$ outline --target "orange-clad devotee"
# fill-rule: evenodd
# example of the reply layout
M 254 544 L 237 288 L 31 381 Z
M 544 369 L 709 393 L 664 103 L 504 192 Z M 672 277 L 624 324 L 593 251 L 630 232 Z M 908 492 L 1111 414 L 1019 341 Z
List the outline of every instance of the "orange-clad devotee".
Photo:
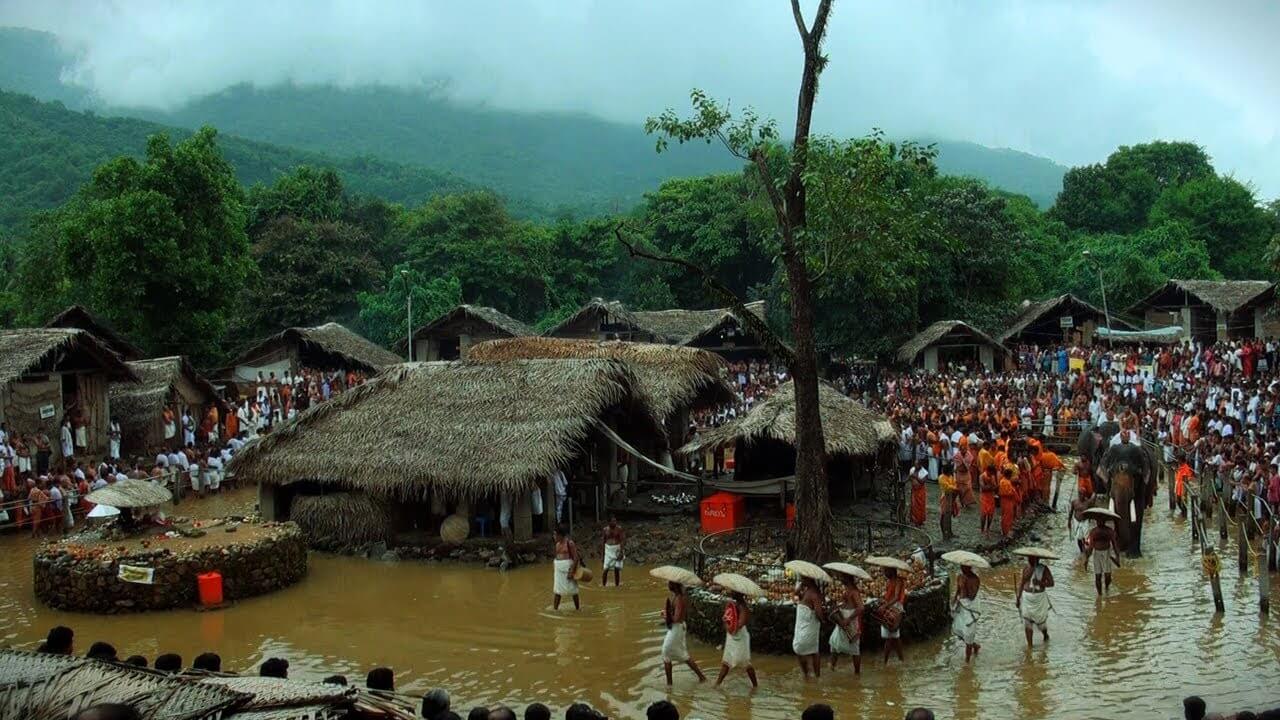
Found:
M 1007 467 L 999 482 L 998 491 L 1000 503 L 1001 519 L 1001 533 L 1006 537 L 1010 535 L 1018 505 L 1018 495 L 1013 480 L 1013 470 Z

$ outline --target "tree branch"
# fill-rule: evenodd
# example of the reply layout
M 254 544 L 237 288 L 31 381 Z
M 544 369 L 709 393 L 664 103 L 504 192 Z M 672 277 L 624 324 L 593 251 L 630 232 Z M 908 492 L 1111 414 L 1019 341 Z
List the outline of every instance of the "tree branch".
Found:
M 794 20 L 802 40 L 807 45 L 809 35 L 809 31 L 805 21 L 799 4 L 799 0 L 791 0 L 791 4 Z
M 687 260 L 646 251 L 624 238 L 620 224 L 613 227 L 614 234 L 620 243 L 627 249 L 630 256 L 668 264 L 680 267 L 699 276 L 707 289 L 733 310 L 739 321 L 749 329 L 762 343 L 772 356 L 782 361 L 788 368 L 794 364 L 794 355 L 792 351 L 770 327 L 759 316 L 747 309 L 745 304 L 738 295 L 702 267 Z
M 786 202 L 773 183 L 764 154 L 761 150 L 757 149 L 751 153 L 751 159 L 754 163 L 760 176 L 760 183 L 765 189 L 775 214 L 775 218 L 783 241 L 783 252 L 789 255 L 794 254 L 797 250 L 788 220 Z

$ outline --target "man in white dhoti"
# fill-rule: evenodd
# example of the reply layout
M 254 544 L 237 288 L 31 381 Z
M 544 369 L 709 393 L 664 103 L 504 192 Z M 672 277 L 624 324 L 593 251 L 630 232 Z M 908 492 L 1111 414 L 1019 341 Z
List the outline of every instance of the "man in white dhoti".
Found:
M 220 453 L 216 450 L 211 450 L 208 454 L 206 462 L 206 467 L 204 483 L 204 487 L 211 492 L 218 492 L 222 480 L 223 466 L 223 461 Z
M 1049 640 L 1047 628 L 1047 619 L 1052 606 L 1047 591 L 1054 586 L 1054 579 L 1048 567 L 1042 563 L 1040 558 L 1033 556 L 1027 556 L 1028 565 L 1023 571 L 1017 594 L 1016 604 L 1023 620 L 1026 640 L 1029 647 L 1033 644 L 1034 630 L 1039 629 L 1045 642 Z
M 1089 531 L 1085 541 L 1086 555 L 1086 562 L 1095 576 L 1095 585 L 1098 596 L 1103 596 L 1104 590 L 1108 591 L 1112 582 L 1112 565 L 1119 566 L 1119 556 L 1115 549 L 1117 539 L 1115 531 L 1107 526 L 1105 518 L 1095 516 L 1095 527 Z
M 181 417 L 181 421 L 183 432 L 183 446 L 194 446 L 196 440 L 195 435 L 195 423 L 188 410 L 184 409 Z
M 625 533 L 619 525 L 615 514 L 610 514 L 609 521 L 604 530 L 604 555 L 602 573 L 602 587 L 607 587 L 607 580 L 611 569 L 614 573 L 615 586 L 620 586 L 620 574 L 624 561 L 624 551 Z
M 956 590 L 954 598 L 952 631 L 955 636 L 965 643 L 965 662 L 967 663 L 979 653 L 981 645 L 976 642 L 977 625 L 979 616 L 976 597 L 980 588 L 980 578 L 970 565 L 961 565 L 961 572 L 956 581 Z
M 730 592 L 731 601 L 727 604 L 722 620 L 725 630 L 725 636 L 720 673 L 715 683 L 717 687 L 724 681 L 731 669 L 743 667 L 754 689 L 758 686 L 758 680 L 751 659 L 751 640 L 748 628 L 750 612 L 746 597 L 740 592 Z
M 580 609 L 579 588 L 575 577 L 577 572 L 580 559 L 576 545 L 570 537 L 567 527 L 563 525 L 558 525 L 554 534 L 556 555 L 554 562 L 553 591 L 553 609 L 558 609 L 563 596 L 568 595 L 572 596 L 575 609 Z
M 806 679 L 811 673 L 816 677 L 820 677 L 821 665 L 819 654 L 820 631 L 823 620 L 823 597 L 817 586 L 816 580 L 802 576 L 795 598 L 795 623 L 793 631 L 793 650 Z
M 121 443 L 122 433 L 120 423 L 113 417 L 110 422 L 108 434 L 108 457 L 113 460 L 117 461 L 121 459 Z
M 60 449 L 64 460 L 74 456 L 74 442 L 72 426 L 70 418 L 65 418 L 62 423 L 60 429 Z
M 685 663 L 697 676 L 701 683 L 707 679 L 695 661 L 690 657 L 687 647 L 687 636 L 685 622 L 688 609 L 688 600 L 683 585 L 669 581 L 668 586 L 670 593 L 664 608 L 664 621 L 667 628 L 661 651 L 667 685 L 672 685 L 672 665 L 677 662 Z

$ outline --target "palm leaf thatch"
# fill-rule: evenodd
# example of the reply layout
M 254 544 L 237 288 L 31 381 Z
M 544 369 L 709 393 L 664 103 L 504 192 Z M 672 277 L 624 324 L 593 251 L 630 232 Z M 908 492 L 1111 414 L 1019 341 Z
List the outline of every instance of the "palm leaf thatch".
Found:
M 625 308 L 620 301 L 605 301 L 600 298 L 593 298 L 573 314 L 545 332 L 543 336 L 552 337 L 559 337 L 570 328 L 594 316 L 600 318 L 602 323 L 608 323 L 626 326 L 638 330 L 644 329 L 633 313 Z
M 242 711 L 296 706 L 341 704 L 353 702 L 358 694 L 357 688 L 338 685 L 296 681 L 277 678 L 250 676 L 211 676 L 201 679 L 202 683 L 223 687 L 251 697 L 237 708 Z
M 293 498 L 290 508 L 289 518 L 297 523 L 307 537 L 310 545 L 322 549 L 329 549 L 347 546 L 357 546 L 390 539 L 394 522 L 391 506 L 384 500 L 364 493 L 335 492 L 323 495 L 304 495 Z
M 716 332 L 730 325 L 738 326 L 742 324 L 736 313 L 730 308 L 716 308 L 705 310 L 695 310 L 675 309 L 656 311 L 636 311 L 631 314 L 643 328 L 673 344 L 680 345 L 688 345 L 711 333 Z M 746 305 L 748 310 L 763 320 L 765 316 L 765 301 L 755 301 Z
M 625 362 L 634 373 L 639 391 L 646 395 L 657 416 L 666 420 L 680 409 L 710 407 L 733 401 L 735 394 L 724 378 L 724 362 L 718 355 L 701 350 L 657 344 L 536 337 L 524 337 L 479 343 L 470 350 L 470 359 L 483 362 L 501 362 L 526 359 L 611 359 Z
M 44 327 L 49 328 L 68 328 L 85 330 L 96 337 L 106 346 L 126 360 L 135 360 L 143 357 L 143 351 L 114 330 L 103 320 L 81 305 L 72 305 L 51 319 Z
M 270 353 L 275 348 L 292 346 L 298 348 L 300 353 L 307 352 L 326 357 L 335 365 L 355 369 L 374 374 L 403 361 L 399 356 L 359 335 L 338 323 L 331 322 L 315 327 L 295 327 L 286 329 L 257 343 L 242 353 L 231 365 L 243 365 Z
M 1250 305 L 1267 301 L 1274 296 L 1275 284 L 1269 281 L 1241 280 L 1191 280 L 1171 279 L 1163 286 L 1130 307 L 1125 313 L 1137 317 L 1142 317 L 1148 308 L 1155 307 L 1172 309 L 1181 307 L 1196 300 L 1208 305 L 1216 311 L 1227 313 L 1234 313 Z
M 156 506 L 168 502 L 172 499 L 172 494 L 167 488 L 150 480 L 134 479 L 126 479 L 111 484 L 87 494 L 86 499 L 91 503 L 119 508 L 139 508 Z
M 226 410 L 226 404 L 219 396 L 215 387 L 181 355 L 161 358 L 131 361 L 126 364 L 140 380 L 136 383 L 113 383 L 109 389 L 112 415 L 119 419 L 127 434 L 133 427 L 154 421 L 160 416 L 175 390 L 179 381 L 183 379 L 195 387 L 210 401 L 216 404 L 220 410 Z
M 911 364 L 923 350 L 947 337 L 962 339 L 969 343 L 990 345 L 997 354 L 1005 354 L 1009 351 L 988 335 L 962 321 L 956 320 L 942 320 L 933 323 L 902 345 L 897 353 L 898 361 Z
M 412 335 L 416 341 L 440 328 L 457 322 L 469 320 L 486 326 L 493 337 L 519 337 L 532 336 L 537 334 L 532 328 L 494 308 L 483 306 L 462 304 L 444 313 L 430 322 L 417 328 Z M 404 350 L 407 346 L 407 341 L 402 339 L 396 343 L 397 349 Z
M 468 498 L 496 492 L 522 492 L 575 457 L 593 430 L 593 419 L 606 418 L 617 409 L 659 434 L 661 425 L 635 388 L 635 378 L 623 362 L 604 360 L 526 360 L 503 363 L 454 362 L 402 365 L 389 369 L 380 377 L 310 409 L 240 451 L 228 466 L 242 481 L 283 484 L 305 481 L 338 485 L 388 497 L 426 497 L 431 488 Z
M 1032 325 L 1045 320 L 1049 320 L 1056 324 L 1059 317 L 1084 313 L 1091 314 L 1100 320 L 1106 317 L 1104 311 L 1076 296 L 1070 293 L 1036 302 L 1027 302 L 1021 310 L 1009 323 L 1005 330 L 1000 334 L 999 339 L 1002 343 L 1006 343 L 1025 331 Z M 1118 330 L 1133 330 L 1132 326 L 1118 318 L 1112 318 L 1112 326 Z M 1058 333 L 1057 338 L 1062 338 Z
M 87 331 L 68 328 L 45 328 L 41 329 L 14 329 L 0 330 L 0 383 L 12 382 L 30 374 L 56 372 L 67 358 L 77 356 L 104 370 L 113 379 L 137 381 L 137 376 L 130 370 L 116 353 Z
M 895 441 L 896 435 L 885 418 L 842 394 L 835 388 L 824 382 L 819 384 L 819 408 L 822 421 L 827 453 L 831 455 L 873 456 L 883 444 Z M 685 455 L 694 455 L 706 449 L 732 445 L 739 440 L 748 445 L 763 439 L 779 441 L 795 447 L 795 402 L 793 381 L 788 381 L 780 386 L 767 398 L 744 415 L 701 434 L 678 451 Z

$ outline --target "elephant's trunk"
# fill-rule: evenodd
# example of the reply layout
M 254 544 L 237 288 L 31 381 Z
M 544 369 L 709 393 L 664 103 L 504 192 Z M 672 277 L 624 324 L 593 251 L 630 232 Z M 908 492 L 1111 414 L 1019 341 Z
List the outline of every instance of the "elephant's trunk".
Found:
M 1115 512 L 1120 518 L 1116 522 L 1117 546 L 1120 551 L 1125 551 L 1129 549 L 1136 521 L 1136 516 L 1143 509 L 1134 507 L 1134 482 L 1133 475 L 1126 469 L 1118 468 L 1111 475 L 1111 486 L 1110 490 Z

